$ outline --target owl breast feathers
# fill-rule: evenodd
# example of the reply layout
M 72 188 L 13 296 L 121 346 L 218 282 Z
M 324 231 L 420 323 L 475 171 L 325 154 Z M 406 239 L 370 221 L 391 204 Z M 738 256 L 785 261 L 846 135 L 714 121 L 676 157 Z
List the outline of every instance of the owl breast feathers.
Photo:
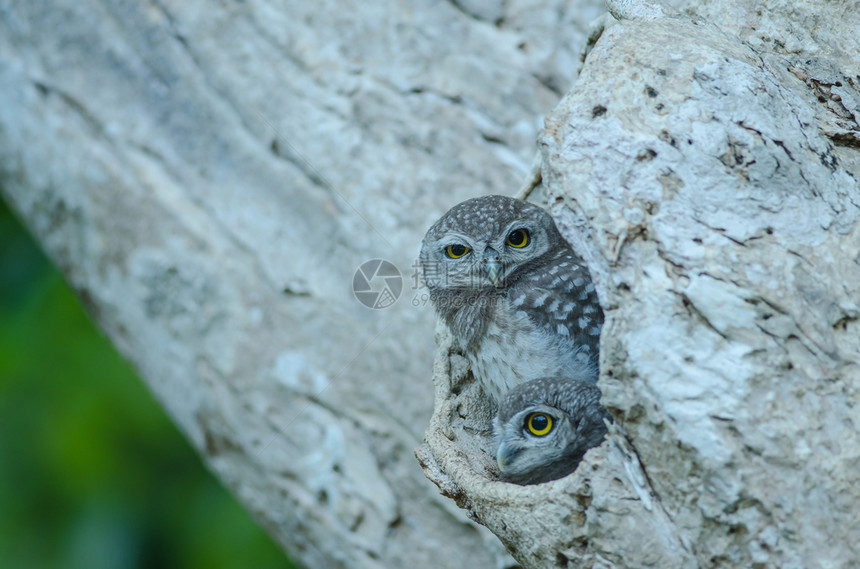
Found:
M 429 229 L 423 240 L 420 261 L 425 283 L 429 289 L 434 307 L 447 324 L 470 363 L 473 374 L 487 395 L 499 402 L 506 392 L 522 382 L 544 376 L 559 376 L 580 379 L 593 383 L 597 381 L 599 341 L 603 315 L 587 268 L 562 237 L 549 214 L 538 206 L 503 196 L 485 196 L 464 201 L 451 209 Z

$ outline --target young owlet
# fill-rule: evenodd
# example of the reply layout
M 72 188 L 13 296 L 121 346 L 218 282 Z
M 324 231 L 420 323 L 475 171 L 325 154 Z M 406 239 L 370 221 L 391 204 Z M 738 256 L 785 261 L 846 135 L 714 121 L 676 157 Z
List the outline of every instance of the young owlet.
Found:
M 485 196 L 464 201 L 452 208 L 430 228 L 423 239 L 420 262 L 432 302 L 469 360 L 473 374 L 486 393 L 498 403 L 506 392 L 521 382 L 544 376 L 563 376 L 597 382 L 599 338 L 603 315 L 587 268 L 562 237 L 549 214 L 538 206 L 504 196 Z
M 574 379 L 554 377 L 531 380 L 512 389 L 503 399 L 494 421 L 494 438 L 497 451 L 496 457 L 501 473 L 501 480 L 523 485 L 540 483 L 560 478 L 574 471 L 588 449 L 601 444 L 607 431 L 604 419 L 612 419 L 599 402 L 601 393 L 595 385 Z

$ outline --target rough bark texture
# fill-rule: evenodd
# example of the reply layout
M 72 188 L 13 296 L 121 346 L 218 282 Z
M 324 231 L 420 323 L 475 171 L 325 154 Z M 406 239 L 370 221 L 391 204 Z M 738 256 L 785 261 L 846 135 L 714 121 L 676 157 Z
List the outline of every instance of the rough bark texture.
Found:
M 572 477 L 538 487 L 515 487 L 493 481 L 494 465 L 471 459 L 489 446 L 484 407 L 443 329 L 436 367 L 437 407 L 420 458 L 430 478 L 502 539 L 525 567 L 860 567 L 860 282 L 860 74 L 860 12 L 856 3 L 737 2 L 690 5 L 681 15 L 656 5 L 614 1 L 609 7 L 614 17 L 590 54 L 574 88 L 551 114 L 542 137 L 542 189 L 563 232 L 590 263 L 608 319 L 601 338 L 601 389 L 617 423 L 606 443 L 590 452 Z
M 425 229 L 453 203 L 482 193 L 515 191 L 530 168 L 542 119 L 574 81 L 589 21 L 600 15 L 599 1 L 436 2 L 431 0 L 347 2 L 156 0 L 0 0 L 0 188 L 80 294 L 97 322 L 130 360 L 214 471 L 295 559 L 310 567 L 496 567 L 513 563 L 495 537 L 467 518 L 424 477 L 413 455 L 432 414 L 433 313 L 428 303 L 410 289 L 412 265 Z M 381 256 L 403 270 L 406 290 L 395 306 L 374 312 L 357 303 L 351 291 L 354 270 L 364 261 Z
M 421 476 L 411 453 L 431 421 L 418 457 L 432 481 L 498 535 L 525 567 L 851 567 L 860 559 L 860 410 L 860 229 L 859 220 L 860 24 L 856 2 L 677 2 L 670 6 L 618 1 L 573 90 L 557 106 L 540 137 L 542 182 L 538 198 L 548 200 L 561 229 L 590 264 L 606 311 L 600 387 L 617 421 L 611 437 L 572 476 L 546 485 L 519 487 L 495 482 L 487 436 L 490 414 L 443 330 L 439 330 L 432 420 L 432 313 L 419 291 L 410 290 L 412 264 L 423 230 L 451 205 L 470 195 L 513 192 L 528 171 L 540 119 L 572 84 L 590 21 L 601 13 L 595 2 L 269 2 L 0 0 L 0 186 L 117 345 L 132 361 L 211 467 L 299 562 L 320 567 L 500 567 L 513 563 L 493 537 L 470 521 Z M 370 312 L 349 291 L 356 266 L 373 257 L 389 258 L 405 272 L 406 292 L 393 308 Z

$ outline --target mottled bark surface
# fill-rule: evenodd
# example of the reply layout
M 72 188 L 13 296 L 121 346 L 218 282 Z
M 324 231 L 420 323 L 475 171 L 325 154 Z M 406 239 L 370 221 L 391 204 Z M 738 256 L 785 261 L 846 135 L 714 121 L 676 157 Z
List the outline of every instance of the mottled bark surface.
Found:
M 424 230 L 453 203 L 482 193 L 515 191 L 529 170 L 542 118 L 574 82 L 589 21 L 601 14 L 598 2 L 505 2 L 503 7 L 464 2 L 363 2 L 6 0 L 0 1 L 0 188 L 73 285 L 101 327 L 132 362 L 208 464 L 292 556 L 309 567 L 495 567 L 512 563 L 497 539 L 471 521 L 427 481 L 413 457 L 432 412 L 433 313 L 412 286 L 412 267 Z M 367 310 L 352 295 L 353 273 L 362 262 L 373 258 L 389 259 L 403 271 L 405 291 L 397 304 L 384 310 Z
M 525 567 L 860 567 L 860 435 L 860 305 L 860 161 L 860 88 L 857 4 L 718 3 L 689 6 L 681 14 L 655 5 L 617 2 L 609 5 L 614 16 L 589 56 L 576 84 L 551 115 L 542 136 L 542 189 L 561 228 L 590 263 L 607 316 L 601 344 L 603 401 L 617 419 L 614 433 L 568 478 L 544 486 L 519 488 L 493 481 L 493 464 L 468 461 L 490 443 L 469 378 L 442 331 L 436 370 L 437 408 L 420 457 L 430 478 L 500 537 Z
M 597 2 L 234 2 L 0 1 L 0 187 L 68 278 L 105 331 L 133 363 L 210 466 L 298 562 L 319 567 L 503 567 L 513 563 L 500 544 L 426 480 L 411 455 L 430 423 L 419 458 L 431 480 L 501 538 L 526 567 L 851 567 L 860 558 L 858 400 L 860 245 L 858 222 L 859 13 L 855 2 L 617 2 L 572 91 L 590 22 L 602 12 Z M 590 263 L 606 312 L 600 385 L 617 424 L 612 436 L 570 478 L 528 489 L 495 482 L 486 436 L 491 412 L 478 401 L 466 369 L 441 329 L 435 367 L 432 310 L 412 286 L 412 266 L 424 229 L 461 198 L 488 193 L 514 193 L 528 173 L 538 139 L 543 180 L 533 199 L 546 200 L 566 236 Z M 354 300 L 350 286 L 357 266 L 371 258 L 388 258 L 404 272 L 404 294 L 391 308 L 370 311 Z

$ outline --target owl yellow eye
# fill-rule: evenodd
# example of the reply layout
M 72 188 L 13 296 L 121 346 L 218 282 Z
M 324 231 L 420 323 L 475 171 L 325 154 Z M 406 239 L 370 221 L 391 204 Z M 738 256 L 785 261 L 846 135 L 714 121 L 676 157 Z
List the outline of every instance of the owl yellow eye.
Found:
M 530 433 L 536 436 L 545 436 L 552 430 L 553 426 L 552 418 L 548 415 L 543 413 L 532 413 L 527 417 L 526 426 Z
M 448 257 L 454 259 L 462 257 L 471 251 L 471 249 L 461 244 L 454 244 L 446 247 L 445 252 Z
M 508 236 L 506 242 L 509 245 L 516 248 L 521 248 L 526 246 L 529 242 L 529 234 L 527 230 L 523 228 L 512 231 Z

